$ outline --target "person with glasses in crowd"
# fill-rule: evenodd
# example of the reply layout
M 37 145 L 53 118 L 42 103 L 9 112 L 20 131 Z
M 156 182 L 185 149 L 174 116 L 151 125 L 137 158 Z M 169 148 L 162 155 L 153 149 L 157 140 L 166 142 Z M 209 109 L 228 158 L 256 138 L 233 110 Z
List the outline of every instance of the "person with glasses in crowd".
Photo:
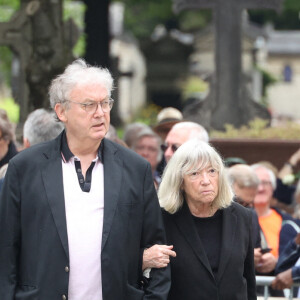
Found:
M 187 141 L 195 138 L 201 141 L 208 143 L 209 139 L 209 136 L 205 128 L 199 124 L 194 122 L 184 121 L 175 124 L 168 133 L 165 140 L 165 144 L 160 145 L 167 163 L 171 158 L 179 147 Z M 143 251 L 143 270 L 147 269 L 156 268 L 166 267 L 170 261 L 170 257 L 176 257 L 176 252 L 172 250 L 174 246 L 170 245 L 155 245 Z
M 105 138 L 110 122 L 110 114 L 113 104 L 111 97 L 113 82 L 110 72 L 106 69 L 90 66 L 81 58 L 68 65 L 64 72 L 52 81 L 49 92 L 51 106 L 54 110 L 58 120 L 64 124 L 65 130 L 54 140 L 36 145 L 22 151 L 10 161 L 3 186 L 0 202 L 0 299 L 10 300 L 17 299 L 40 299 L 47 300 L 60 299 L 80 300 L 84 299 L 95 300 L 109 299 L 114 300 L 155 299 L 166 300 L 170 286 L 170 268 L 152 269 L 150 274 L 152 279 L 144 289 L 140 288 L 141 268 L 140 249 L 156 244 L 165 244 L 166 242 L 161 212 L 153 183 L 150 164 L 134 152 Z
M 254 250 L 254 257 L 255 267 L 258 263 L 262 255 L 261 246 L 260 228 L 257 215 L 254 209 L 254 199 L 256 195 L 258 187 L 259 181 L 258 177 L 249 165 L 243 164 L 236 164 L 227 169 L 227 173 L 234 193 L 234 200 L 238 203 L 247 208 L 251 209 L 252 215 L 252 238 Z
M 261 230 L 261 244 L 263 249 L 270 249 L 270 252 L 263 254 L 256 268 L 257 274 L 274 276 L 274 272 L 278 259 L 280 253 L 290 238 L 290 236 L 280 237 L 282 226 L 284 220 L 292 220 L 291 216 L 282 212 L 278 209 L 271 206 L 271 202 L 276 185 L 276 178 L 274 173 L 268 168 L 262 164 L 255 164 L 250 167 L 252 167 L 259 179 L 259 183 L 257 193 L 254 199 L 254 206 L 258 217 Z M 277 291 L 269 287 L 271 297 L 272 296 L 281 296 L 283 295 L 282 291 Z M 258 293 L 264 293 L 259 288 Z
M 150 163 L 151 167 L 154 184 L 157 190 L 160 183 L 161 179 L 156 169 L 158 164 L 161 160 L 162 156 L 162 152 L 160 148 L 161 140 L 159 136 L 153 131 L 149 128 L 150 129 L 144 129 L 139 132 L 133 144 L 132 149 L 137 153 L 143 157 Z
M 199 124 L 194 122 L 189 122 L 188 121 L 184 122 L 176 123 L 171 129 L 166 137 L 165 142 L 162 146 L 162 150 L 164 154 L 167 164 L 177 149 L 184 143 L 191 139 L 196 138 L 208 143 L 209 141 L 209 136 L 205 128 Z

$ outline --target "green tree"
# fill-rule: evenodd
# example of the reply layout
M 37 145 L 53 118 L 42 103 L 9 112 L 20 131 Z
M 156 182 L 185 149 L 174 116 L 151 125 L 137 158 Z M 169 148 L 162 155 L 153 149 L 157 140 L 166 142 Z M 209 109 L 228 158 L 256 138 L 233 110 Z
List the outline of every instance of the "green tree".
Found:
M 278 13 L 274 11 L 268 10 L 250 10 L 249 12 L 250 20 L 254 22 L 262 25 L 270 22 L 274 24 L 275 29 L 280 30 L 293 30 L 300 29 L 300 21 L 299 17 L 300 7 L 300 0 L 285 0 L 281 12 Z
M 118 0 L 125 4 L 125 29 L 130 30 L 138 38 L 146 38 L 150 36 L 157 24 L 164 24 L 167 29 L 177 28 L 183 31 L 191 31 L 205 27 L 211 19 L 211 10 L 185 11 L 177 15 L 174 14 L 172 10 L 172 0 Z

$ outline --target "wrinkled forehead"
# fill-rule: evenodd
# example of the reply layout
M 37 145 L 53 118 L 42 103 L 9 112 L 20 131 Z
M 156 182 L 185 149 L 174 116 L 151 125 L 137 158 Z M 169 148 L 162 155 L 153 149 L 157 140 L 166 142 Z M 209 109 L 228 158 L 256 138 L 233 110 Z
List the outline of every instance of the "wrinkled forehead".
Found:
M 74 98 L 87 99 L 98 101 L 102 100 L 108 97 L 108 92 L 106 88 L 103 84 L 94 84 L 96 83 L 91 84 L 87 83 L 82 83 L 84 84 L 77 84 L 70 90 L 70 94 L 69 96 L 74 99 Z

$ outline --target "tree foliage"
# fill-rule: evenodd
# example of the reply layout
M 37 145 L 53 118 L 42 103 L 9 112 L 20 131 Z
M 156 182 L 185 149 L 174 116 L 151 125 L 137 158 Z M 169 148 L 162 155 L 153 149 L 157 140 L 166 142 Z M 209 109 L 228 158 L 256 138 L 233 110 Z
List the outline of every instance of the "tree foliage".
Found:
M 293 30 L 300 29 L 300 21 L 299 17 L 300 7 L 300 0 L 285 0 L 283 6 L 282 10 L 278 13 L 274 11 L 270 10 L 250 10 L 249 12 L 250 20 L 254 22 L 262 25 L 270 22 L 274 24 L 275 29 L 280 30 Z
M 158 24 L 163 24 L 168 29 L 177 28 L 183 31 L 191 31 L 195 29 L 200 29 L 206 26 L 211 19 L 211 13 L 209 10 L 189 11 L 184 11 L 177 15 L 174 14 L 172 10 L 172 0 L 118 0 L 125 4 L 125 28 L 133 32 L 136 37 L 141 38 L 149 37 Z

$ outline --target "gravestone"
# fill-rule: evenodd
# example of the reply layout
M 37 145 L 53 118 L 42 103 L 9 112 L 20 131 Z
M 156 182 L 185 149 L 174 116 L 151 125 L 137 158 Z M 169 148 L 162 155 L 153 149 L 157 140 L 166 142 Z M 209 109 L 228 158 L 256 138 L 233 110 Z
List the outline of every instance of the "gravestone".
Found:
M 177 83 L 184 81 L 188 74 L 188 59 L 192 51 L 192 42 L 186 43 L 182 41 L 182 38 L 177 38 L 173 31 L 167 31 L 165 34 L 155 40 L 149 39 L 143 42 L 142 47 L 147 63 L 147 75 L 146 79 L 147 91 L 147 99 L 148 99 L 155 104 L 162 107 L 169 107 L 169 106 L 177 108 L 181 110 L 182 96 L 181 86 Z M 179 32 L 179 37 L 182 35 Z
M 211 8 L 214 12 L 215 36 L 216 43 L 215 54 L 215 71 L 210 86 L 210 92 L 206 99 L 202 102 L 194 103 L 184 109 L 184 117 L 197 122 L 208 128 L 213 128 L 219 130 L 224 129 L 224 125 L 228 123 L 238 127 L 247 123 L 256 117 L 266 119 L 270 119 L 270 115 L 268 111 L 257 103 L 252 100 L 247 88 L 242 74 L 241 59 L 241 25 L 242 11 L 245 9 L 260 9 L 264 8 L 273 9 L 278 9 L 283 0 L 184 0 L 173 0 L 173 9 L 177 13 L 185 9 L 190 9 Z
M 20 64 L 19 78 L 20 84 L 17 90 L 16 100 L 20 106 L 20 128 L 30 111 L 42 107 L 49 108 L 48 91 L 49 85 L 51 80 L 64 69 L 67 64 L 73 60 L 72 49 L 78 39 L 79 33 L 75 24 L 70 19 L 67 23 L 63 23 L 62 0 L 49 1 L 47 0 L 21 0 L 20 9 L 14 14 L 9 22 L 0 22 L 0 45 L 8 46 L 17 57 Z

